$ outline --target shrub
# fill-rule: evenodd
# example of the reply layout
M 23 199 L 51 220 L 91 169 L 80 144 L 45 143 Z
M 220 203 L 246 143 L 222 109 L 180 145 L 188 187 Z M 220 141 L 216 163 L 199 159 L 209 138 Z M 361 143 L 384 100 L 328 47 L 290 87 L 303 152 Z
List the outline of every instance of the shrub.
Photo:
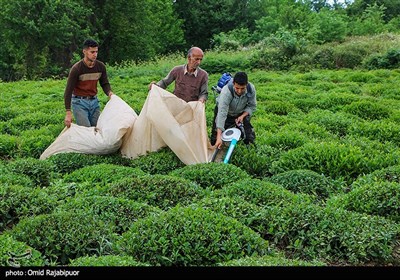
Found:
M 10 186 L 0 185 L 0 231 L 14 226 L 22 218 L 26 216 L 33 216 L 51 212 L 55 206 L 55 198 L 48 195 L 40 188 L 31 188 L 19 186 Z
M 0 159 L 8 159 L 12 158 L 16 156 L 18 152 L 17 151 L 18 148 L 17 143 L 17 137 L 15 136 L 10 135 L 6 134 L 0 134 Z
M 224 215 L 235 219 L 257 232 L 263 237 L 268 236 L 268 220 L 264 219 L 263 212 L 263 208 L 252 203 L 247 201 L 239 196 L 226 196 L 218 190 L 192 204 L 191 207 L 201 207 L 202 209 L 206 209 L 214 213 L 220 213 Z
M 127 266 L 131 267 L 144 266 L 150 266 L 149 264 L 143 263 L 136 260 L 130 256 L 109 255 L 105 256 L 87 256 L 81 257 L 71 260 L 69 266 L 73 266 L 98 267 L 98 266 L 105 267 L 123 267 Z
M 357 101 L 345 106 L 343 110 L 348 113 L 353 114 L 363 119 L 371 121 L 372 120 L 377 120 L 387 118 L 390 116 L 391 110 L 385 106 L 373 101 L 364 100 L 362 101 Z
M 165 175 L 150 175 L 146 176 L 142 176 L 123 180 L 110 185 L 107 191 L 108 194 L 117 197 L 126 198 L 158 207 L 164 210 L 172 207 L 179 203 L 184 204 L 190 203 L 194 199 L 203 195 L 203 190 L 196 184 L 186 179 Z
M 390 166 L 379 170 L 375 170 L 375 171 L 369 174 L 362 176 L 360 176 L 357 180 L 352 183 L 351 187 L 353 188 L 357 188 L 357 187 L 366 185 L 373 184 L 378 181 L 384 181 L 400 183 L 400 165 L 393 165 L 395 166 Z
M 140 156 L 132 160 L 131 161 L 130 166 L 140 168 L 145 172 L 151 174 L 162 174 L 166 175 L 171 171 L 185 166 L 185 164 L 181 162 L 179 158 L 174 154 L 170 148 L 166 147 L 154 152 L 151 152 L 146 155 Z
M 60 153 L 51 156 L 44 161 L 51 161 L 55 166 L 55 170 L 61 174 L 70 173 L 74 171 L 83 167 L 104 163 L 115 164 L 120 165 L 129 166 L 130 160 L 122 157 L 118 154 L 112 155 L 94 155 L 90 154 L 70 153 Z
M 232 218 L 200 208 L 186 207 L 188 208 L 176 207 L 166 212 L 162 213 L 158 216 L 154 216 L 139 220 L 134 224 L 130 230 L 122 235 L 122 239 L 118 241 L 117 246 L 121 253 L 129 255 L 142 262 L 148 263 L 152 265 L 173 266 L 206 266 L 247 256 L 268 254 L 270 250 L 266 241 L 262 239 L 259 235 L 247 227 Z
M 84 167 L 83 167 L 70 173 L 64 176 L 64 181 L 68 183 L 68 182 L 72 182 L 79 183 L 86 182 L 90 183 L 94 185 L 99 185 L 104 186 L 122 179 L 139 176 L 140 175 L 146 175 L 141 169 L 118 165 L 105 163 L 98 164 Z
M 42 161 L 38 159 L 32 158 L 20 158 L 15 160 L 8 163 L 8 169 L 15 173 L 18 173 L 26 175 L 30 177 L 36 186 L 46 187 L 50 185 L 51 177 L 55 167 L 51 162 L 46 161 Z
M 323 127 L 327 130 L 336 135 L 340 137 L 346 136 L 350 127 L 353 125 L 358 125 L 357 119 L 353 115 L 340 112 L 338 113 L 333 113 L 327 110 L 313 110 L 307 115 L 306 120 L 311 123 L 315 123 Z
M 19 149 L 18 150 L 18 155 L 21 157 L 26 157 L 39 158 L 41 154 L 45 151 L 47 147 L 51 145 L 51 144 L 54 140 L 53 136 L 46 135 L 42 135 L 38 134 L 40 135 L 26 136 L 20 136 L 18 142 Z
M 285 129 L 276 133 L 272 133 L 266 140 L 265 143 L 270 146 L 280 150 L 284 151 L 296 148 L 301 146 L 310 140 L 302 133 L 297 132 L 299 131 L 290 131 Z M 274 160 L 278 159 L 276 156 Z M 270 162 L 269 165 L 270 166 L 272 162 Z
M 329 201 L 329 206 L 335 207 L 366 214 L 377 215 L 391 219 L 397 222 L 400 222 L 400 183 L 396 182 L 380 181 L 376 181 L 369 184 L 365 184 L 361 186 L 354 188 L 348 193 L 334 198 Z
M 34 187 L 34 184 L 30 177 L 26 175 L 16 173 L 9 171 L 7 167 L 2 165 L 0 165 L 0 185 L 5 186 L 17 185 L 21 186 L 30 187 Z
M 297 110 L 297 109 L 293 104 L 286 101 L 269 101 L 265 106 L 265 110 L 270 113 L 280 115 L 285 115 L 289 114 L 289 113 Z
M 116 237 L 113 233 L 115 230 L 113 225 L 109 223 L 105 223 L 97 218 L 97 216 L 84 213 L 69 213 L 64 212 L 60 213 L 46 214 L 28 218 L 22 219 L 11 231 L 12 236 L 19 241 L 25 242 L 40 252 L 49 259 L 62 265 L 69 263 L 69 259 L 74 259 L 82 256 L 91 255 L 104 255 L 112 253 L 111 244 L 115 241 Z
M 43 266 L 46 264 L 46 260 L 43 257 L 40 252 L 34 249 L 26 244 L 22 242 L 16 241 L 11 235 L 7 234 L 0 234 L 0 267 L 16 267 L 39 266 Z
M 60 119 L 54 118 L 53 114 L 47 114 L 49 113 L 35 111 L 27 114 L 21 114 L 10 120 L 10 125 L 12 128 L 12 130 L 19 131 L 18 135 L 23 131 L 34 130 L 42 128 L 44 126 L 51 124 L 56 124 L 60 121 L 58 120 Z
M 269 231 L 273 238 L 272 242 L 295 258 L 299 258 L 307 260 L 319 259 L 334 264 L 349 264 L 358 265 L 372 263 L 376 264 L 398 262 L 395 257 L 399 232 L 398 225 L 381 217 L 376 217 L 335 208 L 324 208 L 313 204 L 300 202 L 291 204 L 284 207 L 279 206 L 267 208 L 265 212 L 265 219 L 269 220 Z
M 306 169 L 314 171 L 320 174 L 324 174 L 334 179 L 338 179 L 342 178 L 347 182 L 353 182 L 360 174 L 369 173 L 370 168 L 376 166 L 368 166 L 373 161 L 366 156 L 362 151 L 360 147 L 356 147 L 332 142 L 324 142 L 320 143 L 308 143 L 298 148 L 289 151 L 281 156 L 279 160 L 273 162 L 271 169 L 272 173 L 276 174 L 291 170 L 302 169 Z
M 275 206 L 279 205 L 283 206 L 288 205 L 302 201 L 310 203 L 315 199 L 309 195 L 303 194 L 295 194 L 292 192 L 287 190 L 281 186 L 271 183 L 257 179 L 247 179 L 239 181 L 228 186 L 221 190 L 222 193 L 227 196 L 238 196 L 244 199 L 249 202 L 263 207 L 268 206 Z
M 270 168 L 273 162 L 279 158 L 280 152 L 279 150 L 275 148 L 265 144 L 249 145 L 239 142 L 240 144 L 237 145 L 232 155 L 230 160 L 231 164 L 235 165 L 242 170 L 244 170 L 246 173 L 255 178 L 261 178 L 271 175 Z
M 230 164 L 227 164 L 212 162 L 208 163 L 204 163 L 192 165 L 188 165 L 179 169 L 173 171 L 168 174 L 172 176 L 184 178 L 191 181 L 195 182 L 205 189 L 208 188 L 214 188 L 218 189 L 224 187 L 225 185 L 240 179 L 249 178 L 249 175 L 244 171 L 234 165 Z
M 289 267 L 298 266 L 326 266 L 326 264 L 320 261 L 314 260 L 316 261 L 307 261 L 299 259 L 289 259 L 281 255 L 267 255 L 263 256 L 250 256 L 221 263 L 217 264 L 219 266 L 229 267 L 234 266 L 239 267 L 243 266 L 246 267 L 265 267 L 269 266 L 278 267 L 282 267 L 291 266 Z
M 69 199 L 73 197 L 83 196 L 98 195 L 105 195 L 107 187 L 105 186 L 95 186 L 90 183 L 86 182 L 77 184 L 75 183 L 66 183 L 62 180 L 58 180 L 53 182 L 50 186 L 42 190 L 49 195 L 55 198 L 58 206 L 64 203 Z
M 324 200 L 333 194 L 341 193 L 343 191 L 341 187 L 340 182 L 336 182 L 333 180 L 323 175 L 310 170 L 291 170 L 281 173 L 277 174 L 269 178 L 264 179 L 268 181 L 280 185 L 289 190 L 295 193 L 304 193 L 314 195 L 319 198 Z
M 400 140 L 398 134 L 400 130 L 400 125 L 394 122 L 386 120 L 375 120 L 368 122 L 360 122 L 351 126 L 349 133 L 357 137 L 366 137 L 372 140 L 377 140 L 383 142 L 390 141 L 400 147 Z
M 60 206 L 57 210 L 63 212 L 81 212 L 89 215 L 98 216 L 100 220 L 104 221 L 106 223 L 111 223 L 115 225 L 116 233 L 120 234 L 126 231 L 137 219 L 145 217 L 151 214 L 159 213 L 162 210 L 144 203 L 139 203 L 128 199 L 93 195 L 95 196 L 88 196 L 76 197 L 70 200 L 66 203 Z
M 387 53 L 381 54 L 373 54 L 366 58 L 363 62 L 363 67 L 370 70 L 375 69 L 394 69 L 399 67 L 400 65 L 400 49 L 391 49 L 386 52 Z

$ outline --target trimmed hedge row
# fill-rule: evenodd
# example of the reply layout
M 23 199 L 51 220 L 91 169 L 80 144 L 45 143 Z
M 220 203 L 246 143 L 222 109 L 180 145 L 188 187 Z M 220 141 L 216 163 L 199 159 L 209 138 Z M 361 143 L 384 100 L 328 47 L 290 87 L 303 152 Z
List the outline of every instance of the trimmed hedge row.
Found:
M 40 252 L 27 245 L 26 243 L 17 241 L 10 235 L 6 234 L 0 234 L 0 267 L 15 267 L 38 266 L 43 266 L 48 264 Z
M 12 228 L 22 217 L 33 216 L 52 212 L 56 204 L 56 199 L 39 188 L 32 188 L 20 186 L 14 186 L 0 185 L 0 232 L 8 228 Z
M 212 162 L 208 163 L 202 163 L 193 165 L 189 165 L 175 170 L 169 173 L 169 175 L 184 178 L 189 180 L 195 182 L 205 189 L 220 189 L 226 185 L 241 179 L 250 178 L 248 174 L 235 165 Z
M 194 207 L 185 207 L 177 206 L 157 216 L 152 216 L 136 221 L 130 230 L 122 235 L 122 239 L 117 242 L 117 247 L 119 252 L 133 257 L 138 260 L 152 265 L 173 266 L 212 266 L 218 263 L 253 255 L 265 255 L 271 253 L 268 243 L 256 233 L 236 220 L 218 213 Z
M 63 177 L 64 182 L 71 183 L 89 183 L 95 185 L 104 186 L 111 183 L 114 183 L 122 179 L 145 175 L 146 173 L 139 168 L 135 168 L 106 163 L 101 163 L 93 165 L 84 167 L 67 174 Z
M 74 259 L 82 256 L 91 255 L 107 255 L 113 252 L 111 248 L 117 237 L 115 233 L 115 226 L 111 223 L 107 223 L 99 219 L 97 215 L 92 215 L 85 213 L 71 212 L 73 213 L 62 212 L 58 213 L 46 214 L 23 219 L 9 232 L 17 240 L 25 243 L 37 250 L 54 263 L 64 265 L 69 263 L 70 259 Z
M 396 222 L 400 222 L 400 183 L 396 182 L 380 181 L 376 181 L 369 184 L 365 184 L 361 186 L 352 189 L 350 192 L 340 196 L 333 197 L 327 201 L 327 207 L 331 207 L 340 208 L 361 213 L 376 215 L 388 218 Z
M 141 218 L 145 217 L 152 214 L 157 214 L 161 212 L 161 209 L 149 205 L 122 198 L 118 198 L 106 196 L 94 196 L 78 197 L 73 198 L 56 209 L 56 211 L 73 213 L 71 212 L 80 212 L 92 216 L 98 216 L 98 218 L 106 223 L 111 223 L 115 225 L 115 232 L 120 234 L 128 230 L 134 222 Z
M 142 176 L 125 179 L 109 185 L 105 191 L 104 195 L 110 195 L 145 203 L 166 210 L 178 204 L 178 203 L 184 205 L 190 203 L 195 199 L 204 195 L 204 191 L 200 186 L 193 182 L 186 179 L 167 175 L 145 175 L 147 176 Z
M 151 265 L 135 260 L 133 257 L 128 256 L 108 255 L 106 256 L 89 256 L 81 257 L 71 260 L 68 266 L 73 266 L 96 267 L 105 267 L 109 266 L 118 267 L 126 267 L 124 266 L 133 267 L 147 267 Z
M 317 196 L 319 199 L 324 200 L 332 195 L 340 193 L 344 191 L 341 183 L 316 172 L 309 170 L 291 170 L 285 172 L 274 175 L 269 178 L 265 178 L 265 180 L 282 186 L 287 189 L 295 193 L 301 193 L 313 195 Z

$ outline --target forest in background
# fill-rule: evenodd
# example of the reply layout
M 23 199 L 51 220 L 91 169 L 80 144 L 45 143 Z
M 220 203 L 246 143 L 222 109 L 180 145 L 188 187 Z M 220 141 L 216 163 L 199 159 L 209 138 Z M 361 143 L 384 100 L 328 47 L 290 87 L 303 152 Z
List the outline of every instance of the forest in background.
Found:
M 100 44 L 99 59 L 110 65 L 118 65 L 126 63 L 138 63 L 155 60 L 160 56 L 177 53 L 182 54 L 191 46 L 196 45 L 207 51 L 212 50 L 218 51 L 252 49 L 257 59 L 251 61 L 250 68 L 280 70 L 288 70 L 299 64 L 299 59 L 304 62 L 301 58 L 317 48 L 321 50 L 321 56 L 328 55 L 325 63 L 315 63 L 319 68 L 346 68 L 350 65 L 333 62 L 329 54 L 336 52 L 337 45 L 353 39 L 356 44 L 359 37 L 380 34 L 397 34 L 400 29 L 400 2 L 388 0 L 356 0 L 352 1 L 300 0 L 176 0 L 172 1 L 162 0 L 109 1 L 79 0 L 60 1 L 38 0 L 0 0 L 0 38 L 3 43 L 0 52 L 0 81 L 33 80 L 48 78 L 65 78 L 72 64 L 81 58 L 82 42 L 89 37 L 96 39 Z M 390 61 L 388 68 L 397 67 L 399 56 L 399 46 L 375 55 Z M 376 62 L 381 67 L 385 68 L 385 63 Z M 297 70 L 307 69 L 308 67 L 297 67 Z M 353 60 L 354 52 L 347 60 Z

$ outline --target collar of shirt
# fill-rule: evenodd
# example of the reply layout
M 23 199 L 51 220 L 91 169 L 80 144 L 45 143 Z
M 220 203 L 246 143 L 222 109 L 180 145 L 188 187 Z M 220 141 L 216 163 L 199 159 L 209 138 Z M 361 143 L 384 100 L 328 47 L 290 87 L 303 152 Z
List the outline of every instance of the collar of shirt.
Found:
M 193 75 L 193 76 L 197 77 L 198 71 L 197 67 L 195 71 L 193 72 L 195 73 L 189 73 L 187 69 L 187 64 L 185 64 L 184 69 L 184 75 L 189 74 L 189 75 Z

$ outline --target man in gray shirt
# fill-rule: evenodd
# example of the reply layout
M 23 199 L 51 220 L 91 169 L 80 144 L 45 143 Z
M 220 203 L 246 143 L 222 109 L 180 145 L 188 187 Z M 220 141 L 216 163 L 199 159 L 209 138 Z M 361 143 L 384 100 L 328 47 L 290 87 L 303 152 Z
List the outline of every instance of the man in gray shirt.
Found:
M 248 82 L 248 78 L 246 72 L 237 72 L 232 81 L 228 82 L 222 89 L 217 101 L 214 112 L 214 117 L 211 138 L 211 144 L 216 148 L 221 148 L 222 142 L 221 136 L 225 129 L 237 126 L 243 126 L 245 134 L 244 143 L 247 144 L 254 144 L 255 138 L 255 133 L 253 127 L 250 122 L 250 119 L 256 109 L 256 91 L 254 85 Z
M 194 101 L 199 101 L 204 103 L 208 97 L 208 73 L 199 67 L 204 56 L 203 51 L 197 47 L 191 47 L 187 54 L 187 63 L 179 66 L 175 66 L 168 74 L 165 78 L 156 83 L 153 81 L 150 85 L 149 90 L 153 84 L 165 89 L 175 80 L 175 87 L 173 93 L 178 97 L 187 102 Z

